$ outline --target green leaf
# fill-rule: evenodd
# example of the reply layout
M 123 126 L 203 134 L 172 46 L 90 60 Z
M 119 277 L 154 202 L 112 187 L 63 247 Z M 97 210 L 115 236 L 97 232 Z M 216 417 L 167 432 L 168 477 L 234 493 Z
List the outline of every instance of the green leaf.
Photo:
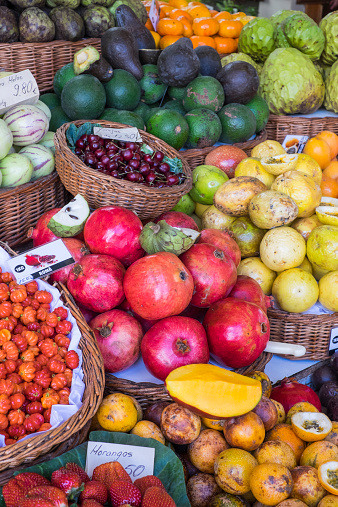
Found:
M 167 162 L 170 167 L 170 171 L 173 173 L 177 174 L 183 172 L 183 165 L 181 159 L 180 159 L 176 157 L 172 159 L 171 159 L 166 156 L 165 156 L 163 160 L 163 162 Z
M 154 150 L 146 144 L 144 142 L 141 147 L 141 151 L 146 154 L 153 154 Z
M 154 473 L 163 483 L 167 491 L 174 500 L 178 507 L 190 507 L 190 503 L 187 496 L 182 463 L 173 451 L 159 442 L 153 439 L 140 437 L 135 435 L 118 432 L 96 431 L 90 433 L 89 438 L 90 441 L 132 445 L 146 447 L 153 447 L 155 451 Z
M 76 127 L 73 123 L 69 126 L 66 133 L 66 137 L 70 148 L 75 148 L 76 141 L 84 134 L 89 135 L 93 133 L 93 128 L 96 127 L 101 127 L 101 125 L 99 124 L 93 124 L 89 122 L 87 122 L 80 126 L 81 127 Z

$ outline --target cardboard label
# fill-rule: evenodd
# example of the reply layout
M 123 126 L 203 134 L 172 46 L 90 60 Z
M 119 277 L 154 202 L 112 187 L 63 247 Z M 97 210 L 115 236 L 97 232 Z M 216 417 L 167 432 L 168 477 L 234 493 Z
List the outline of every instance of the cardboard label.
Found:
M 338 327 L 336 327 L 331 329 L 329 347 L 329 355 L 333 355 L 337 350 L 338 352 Z
M 0 79 L 0 114 L 2 114 L 12 107 L 16 105 L 28 104 L 33 105 L 39 100 L 39 91 L 37 83 L 33 75 L 30 70 L 25 70 Z
M 90 478 L 95 467 L 102 464 L 114 461 L 118 461 L 126 470 L 133 482 L 138 478 L 153 474 L 154 468 L 155 449 L 151 448 L 120 444 L 114 444 L 102 442 L 95 442 L 89 441 L 87 449 L 86 466 L 86 471 Z
M 10 268 L 18 284 L 24 284 L 35 279 L 44 277 L 63 268 L 68 265 L 75 263 L 75 261 L 63 242 L 61 238 L 30 250 L 10 259 L 8 262 Z
M 153 26 L 155 32 L 157 29 L 157 25 L 159 21 L 160 17 L 160 6 L 158 2 L 158 0 L 152 0 L 152 1 L 149 12 L 149 18 Z
M 300 135 L 287 135 L 284 140 L 282 144 L 283 147 L 286 151 L 286 153 L 291 154 L 297 154 L 302 153 L 302 152 L 309 137 L 308 136 Z
M 107 139 L 114 139 L 122 141 L 142 142 L 142 138 L 137 128 L 133 127 L 123 129 L 119 129 L 99 127 L 93 127 L 94 134 Z

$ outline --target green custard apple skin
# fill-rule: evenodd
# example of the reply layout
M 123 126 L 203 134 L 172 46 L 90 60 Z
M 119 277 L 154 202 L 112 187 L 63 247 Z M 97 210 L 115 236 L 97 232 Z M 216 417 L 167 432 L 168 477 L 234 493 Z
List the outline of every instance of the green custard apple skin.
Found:
M 276 48 L 286 48 L 291 47 L 291 46 L 286 37 L 281 26 L 282 25 L 279 25 L 275 27 L 274 32 L 274 36 Z
M 286 18 L 293 14 L 298 13 L 298 15 L 300 11 L 290 10 L 280 10 L 275 13 L 269 18 L 272 23 L 274 26 L 275 27 L 279 26 Z
M 257 17 L 244 26 L 240 34 L 238 46 L 238 51 L 248 54 L 257 62 L 264 62 L 268 56 L 272 53 L 275 48 L 274 35 L 274 27 L 269 19 L 261 17 Z
M 312 60 L 318 60 L 320 57 L 325 45 L 325 38 L 321 29 L 310 17 L 303 14 L 293 14 L 284 20 L 280 27 L 284 34 L 288 43 L 292 46 L 308 56 Z
M 325 88 L 322 77 L 309 58 L 295 48 L 278 48 L 269 56 L 264 65 L 260 78 L 260 85 L 259 94 L 267 101 L 271 113 L 278 115 L 289 114 L 306 114 L 316 111 L 322 104 L 324 100 Z
M 324 105 L 326 109 L 333 112 L 338 113 L 338 59 L 332 67 L 326 78 L 325 84 L 326 86 L 326 91 L 325 96 Z
M 325 38 L 325 42 L 324 49 L 322 53 L 321 58 L 322 62 L 326 65 L 333 65 L 338 58 L 338 11 L 334 11 L 325 16 L 321 21 L 319 25 L 323 33 Z

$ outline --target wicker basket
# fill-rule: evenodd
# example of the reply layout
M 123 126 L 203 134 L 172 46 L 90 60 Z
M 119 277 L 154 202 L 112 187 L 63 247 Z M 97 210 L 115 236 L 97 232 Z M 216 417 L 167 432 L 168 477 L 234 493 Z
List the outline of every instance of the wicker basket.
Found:
M 125 379 L 118 378 L 110 374 L 106 374 L 105 383 L 105 396 L 114 392 L 118 392 L 130 395 L 136 398 L 140 404 L 144 409 L 157 402 L 168 401 L 172 401 L 163 384 L 156 384 L 148 382 L 135 382 Z M 234 370 L 238 373 L 244 374 L 255 370 L 264 371 L 265 366 L 272 359 L 272 354 L 270 353 L 263 352 L 256 361 L 249 366 Z
M 180 152 L 181 156 L 189 165 L 191 170 L 193 170 L 199 165 L 204 164 L 205 156 L 210 152 L 215 149 L 215 146 L 212 146 L 201 149 L 190 149 Z M 241 143 L 236 143 L 232 145 L 237 147 L 241 149 L 250 157 L 251 150 L 256 146 L 267 139 L 268 137 L 266 130 L 262 130 L 253 140 L 251 140 Z
M 11 247 L 29 241 L 27 234 L 30 227 L 34 227 L 37 221 L 44 212 L 56 207 L 62 207 L 68 202 L 67 193 L 56 172 L 29 183 L 13 188 L 8 188 L 0 189 L 0 221 L 1 225 L 0 236 L 0 241 L 7 242 Z
M 313 137 L 320 132 L 324 130 L 328 130 L 337 134 L 338 134 L 338 118 L 334 117 L 312 118 L 300 117 L 284 116 L 270 115 L 269 120 L 266 126 L 267 138 L 271 140 L 275 140 L 281 143 L 283 142 L 286 135 L 300 135 L 309 136 L 309 138 Z
M 87 201 L 90 206 L 94 208 L 109 205 L 118 205 L 134 211 L 142 219 L 153 218 L 173 208 L 182 196 L 189 192 L 192 187 L 192 177 L 188 164 L 183 160 L 183 171 L 186 176 L 185 182 L 180 185 L 159 189 L 153 188 L 119 179 L 101 173 L 88 167 L 68 148 L 65 134 L 70 124 L 66 123 L 58 129 L 54 137 L 56 151 L 55 155 L 56 163 L 56 169 L 66 189 L 73 195 L 80 193 Z M 143 141 L 155 150 L 159 150 L 171 158 L 177 157 L 181 159 L 181 154 L 161 140 L 150 134 L 140 130 Z M 101 126 L 123 129 L 129 126 L 102 120 L 100 122 Z M 86 122 L 85 120 L 72 122 L 78 126 Z M 96 120 L 90 123 L 97 123 Z
M 269 308 L 268 314 L 270 325 L 270 340 L 275 341 L 293 344 L 298 344 L 306 347 L 306 355 L 299 357 L 284 355 L 283 357 L 293 360 L 301 360 L 305 359 L 316 360 L 322 360 L 330 356 L 328 353 L 331 329 L 338 326 L 338 313 L 319 315 L 311 315 L 295 314 Z
M 28 69 L 32 72 L 37 82 L 40 92 L 50 91 L 53 87 L 53 81 L 56 71 L 73 60 L 74 53 L 87 45 L 91 45 L 100 51 L 101 38 L 89 38 L 75 42 L 54 40 L 46 43 L 6 43 L 0 44 L 0 68 L 4 68 L 7 72 L 19 72 Z

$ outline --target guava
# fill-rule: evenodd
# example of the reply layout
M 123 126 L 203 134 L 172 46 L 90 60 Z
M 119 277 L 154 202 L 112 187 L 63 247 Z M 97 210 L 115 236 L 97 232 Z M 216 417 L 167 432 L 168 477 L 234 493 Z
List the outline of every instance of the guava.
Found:
M 203 214 L 201 218 L 202 222 L 202 229 L 214 229 L 225 230 L 229 228 L 236 218 L 232 216 L 224 214 L 213 205 L 211 205 Z
M 318 298 L 319 291 L 317 282 L 310 272 L 297 268 L 286 270 L 279 274 L 273 283 L 272 294 L 281 308 L 285 311 L 293 313 L 298 313 L 305 312 L 315 304 Z
M 325 89 L 324 83 L 321 75 L 315 67 L 312 61 L 305 55 L 295 48 L 279 48 L 272 52 L 264 64 L 260 77 L 260 94 L 267 102 L 272 113 L 277 115 L 286 114 L 295 114 L 299 113 L 306 114 L 316 111 L 322 104 L 324 99 Z
M 310 216 L 305 218 L 298 218 L 292 223 L 291 227 L 301 234 L 303 238 L 307 241 L 312 231 L 317 227 L 321 225 L 322 225 L 320 221 L 317 217 L 316 214 L 314 214 Z
M 190 215 L 194 213 L 195 209 L 195 203 L 191 197 L 187 194 L 183 196 L 182 196 L 178 202 L 173 208 L 172 210 L 175 211 L 182 212 L 190 216 Z
M 249 217 L 243 216 L 238 218 L 230 225 L 229 229 L 234 234 L 234 238 L 240 249 L 242 258 L 257 256 L 259 255 L 259 250 L 261 241 L 265 233 L 265 231 L 259 228 L 253 224 Z
M 265 265 L 271 269 L 278 272 L 293 268 L 299 266 L 303 261 L 306 254 L 306 244 L 304 238 L 296 231 L 292 228 L 287 226 L 283 226 L 277 228 L 271 229 L 266 233 L 261 242 L 260 247 L 260 256 Z
M 315 228 L 311 233 L 307 242 L 307 256 L 313 266 L 315 265 L 322 270 L 334 271 L 338 269 L 338 226 L 323 225 Z
M 338 11 L 334 11 L 326 15 L 321 21 L 319 25 L 323 33 L 325 38 L 325 42 L 324 49 L 321 55 L 322 62 L 326 65 L 332 65 L 337 61 L 338 57 Z
M 242 260 L 239 265 L 237 269 L 238 275 L 245 275 L 250 277 L 257 281 L 261 287 L 265 295 L 270 295 L 272 290 L 273 283 L 277 275 L 276 272 L 267 267 L 258 257 L 250 257 Z
M 311 264 L 306 255 L 303 261 L 296 269 L 301 269 L 310 273 L 311 274 L 313 274 L 313 269 Z
M 338 59 L 333 65 L 330 72 L 327 76 L 325 83 L 326 87 L 326 90 L 324 104 L 325 108 L 338 114 Z
M 256 61 L 260 62 L 264 62 L 268 56 L 272 53 L 275 48 L 274 33 L 274 27 L 272 23 L 269 19 L 261 17 L 256 17 L 244 26 L 240 34 L 238 45 L 238 51 L 248 54 Z
M 334 312 L 338 312 L 338 271 L 333 271 L 324 275 L 319 281 L 319 300 L 322 305 L 326 308 Z
M 193 181 L 193 187 L 189 194 L 192 199 L 196 202 L 203 204 L 213 204 L 213 197 L 217 189 L 225 182 L 229 179 L 225 172 L 221 170 L 215 166 L 209 165 L 201 165 L 196 167 L 193 171 L 192 175 Z
M 284 34 L 288 43 L 292 46 L 308 56 L 312 60 L 318 60 L 320 57 L 325 45 L 325 38 L 323 33 L 315 21 L 305 14 L 296 13 L 286 18 L 282 23 L 280 27 Z

